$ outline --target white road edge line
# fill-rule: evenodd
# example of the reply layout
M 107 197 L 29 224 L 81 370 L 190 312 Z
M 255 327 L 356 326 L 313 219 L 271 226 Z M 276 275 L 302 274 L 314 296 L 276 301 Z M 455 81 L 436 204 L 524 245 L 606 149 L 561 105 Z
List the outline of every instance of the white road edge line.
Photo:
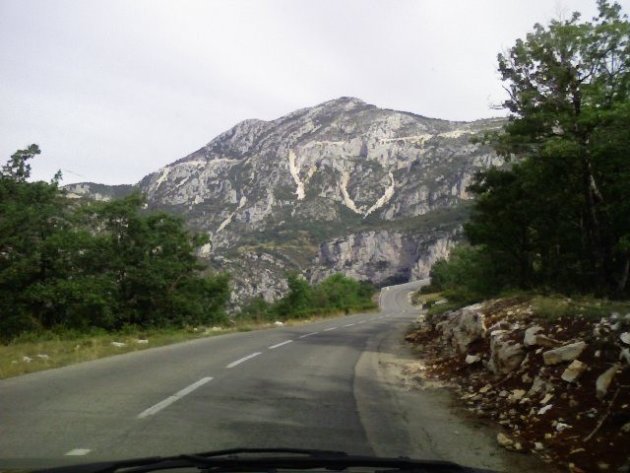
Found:
M 88 454 L 91 450 L 92 449 L 80 448 L 75 448 L 66 453 L 65 452 L 65 456 L 83 456 Z
M 302 339 L 310 336 L 315 335 L 321 332 L 312 332 L 310 333 L 309 333 L 302 335 L 299 337 L 298 338 Z
M 339 327 L 329 327 L 331 328 L 327 328 L 322 331 L 329 331 L 337 329 Z
M 251 354 L 237 360 L 227 365 L 226 368 L 232 368 L 244 362 L 257 356 L 262 354 L 262 352 L 256 352 Z
M 344 327 L 350 327 L 355 325 L 355 323 L 350 323 L 343 326 Z
M 269 348 L 267 349 L 274 349 L 290 343 L 294 340 L 288 340 L 283 342 L 267 347 Z
M 161 401 L 149 408 L 139 414 L 136 418 L 141 419 L 153 415 L 195 390 L 213 379 L 212 377 L 205 377 L 179 391 L 173 395 Z

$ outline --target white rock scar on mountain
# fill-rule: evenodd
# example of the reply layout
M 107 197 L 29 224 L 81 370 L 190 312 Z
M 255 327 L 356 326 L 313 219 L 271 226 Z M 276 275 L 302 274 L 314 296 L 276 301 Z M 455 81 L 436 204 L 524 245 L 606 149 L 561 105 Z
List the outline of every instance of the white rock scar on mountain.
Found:
M 162 173 L 158 179 L 156 181 L 155 186 L 156 190 L 167 178 L 170 171 L 170 167 L 167 166 L 163 168 Z
M 358 214 L 363 214 L 363 211 L 357 207 L 355 203 L 348 193 L 347 187 L 349 179 L 349 173 L 346 171 L 342 171 L 341 177 L 340 188 L 344 204 L 351 210 Z
M 239 202 L 239 205 L 235 211 L 234 211 L 221 223 L 216 232 L 218 233 L 224 229 L 228 224 L 230 224 L 236 212 L 244 207 L 248 199 L 244 196 L 242 196 Z
M 297 200 L 303 200 L 305 196 L 305 186 L 304 182 L 300 179 L 299 174 L 299 170 L 296 163 L 296 155 L 291 149 L 288 156 L 289 162 L 289 169 L 292 176 L 297 186 L 296 190 Z
M 377 200 L 375 204 L 370 207 L 364 215 L 364 218 L 371 214 L 374 211 L 382 207 L 391 199 L 394 194 L 395 188 L 395 181 L 391 170 L 388 174 L 390 181 L 390 185 L 386 189 L 383 195 Z

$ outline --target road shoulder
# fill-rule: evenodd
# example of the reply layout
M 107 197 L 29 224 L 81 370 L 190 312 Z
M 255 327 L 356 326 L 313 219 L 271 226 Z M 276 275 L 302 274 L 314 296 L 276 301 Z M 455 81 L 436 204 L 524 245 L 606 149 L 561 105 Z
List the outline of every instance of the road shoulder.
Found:
M 355 368 L 354 391 L 360 418 L 375 454 L 381 456 L 406 456 L 415 458 L 447 460 L 467 466 L 519 473 L 532 471 L 547 472 L 553 471 L 550 467 L 531 455 L 508 452 L 499 446 L 496 441 L 497 430 L 475 418 L 457 405 L 454 397 L 446 388 L 424 382 L 411 368 L 419 362 L 408 345 L 404 341 L 404 335 L 408 328 L 407 324 L 401 323 L 392 330 L 384 331 L 370 339 Z

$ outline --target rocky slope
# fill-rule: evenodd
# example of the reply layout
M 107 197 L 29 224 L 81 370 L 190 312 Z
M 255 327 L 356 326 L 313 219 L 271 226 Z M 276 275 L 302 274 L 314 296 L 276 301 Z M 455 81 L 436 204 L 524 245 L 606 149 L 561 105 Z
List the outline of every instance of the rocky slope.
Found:
M 509 450 L 535 452 L 546 461 L 562 467 L 563 471 L 578 473 L 602 471 L 628 471 L 630 464 L 627 447 L 630 441 L 630 304 L 583 303 L 569 299 L 520 296 L 484 302 L 438 315 L 421 317 L 417 328 L 407 335 L 407 340 L 414 344 L 422 360 L 415 367 L 416 376 L 425 384 L 440 380 L 456 390 L 469 411 L 499 423 L 503 429 L 497 436 L 498 443 Z
M 233 272 L 238 300 L 258 293 L 271 300 L 283 291 L 286 270 L 308 271 L 311 279 L 317 280 L 332 272 L 339 271 L 380 284 L 425 277 L 431 264 L 436 258 L 444 256 L 457 238 L 466 215 L 467 187 L 476 171 L 502 162 L 486 147 L 471 143 L 470 138 L 484 130 L 501 127 L 502 119 L 490 119 L 471 122 L 451 122 L 376 107 L 354 98 L 345 97 L 300 110 L 271 121 L 245 120 L 214 139 L 201 149 L 143 178 L 136 186 L 148 195 L 149 207 L 183 214 L 192 227 L 209 235 L 212 243 L 201 249 L 200 256 L 209 260 L 213 268 Z M 78 184 L 68 188 L 76 193 Z

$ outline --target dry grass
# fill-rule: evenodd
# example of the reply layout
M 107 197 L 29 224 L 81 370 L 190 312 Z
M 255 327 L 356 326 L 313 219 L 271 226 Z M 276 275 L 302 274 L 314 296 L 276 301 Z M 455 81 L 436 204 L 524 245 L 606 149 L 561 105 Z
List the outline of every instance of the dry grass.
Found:
M 622 315 L 630 313 L 630 302 L 624 301 L 612 301 L 583 296 L 582 297 L 572 298 L 561 296 L 547 296 L 537 295 L 530 300 L 535 313 L 539 316 L 547 319 L 551 321 L 555 321 L 565 316 L 582 316 L 587 319 L 596 320 L 616 312 Z

